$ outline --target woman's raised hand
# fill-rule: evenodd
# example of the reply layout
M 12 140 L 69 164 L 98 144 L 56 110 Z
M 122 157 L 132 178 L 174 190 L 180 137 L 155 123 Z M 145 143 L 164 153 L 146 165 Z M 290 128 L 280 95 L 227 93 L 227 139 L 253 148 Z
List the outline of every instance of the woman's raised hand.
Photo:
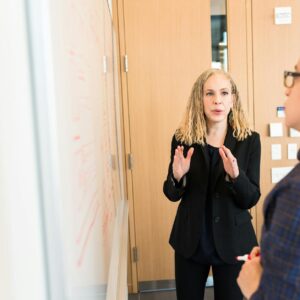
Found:
M 173 163 L 172 167 L 173 169 L 173 175 L 175 179 L 179 182 L 184 175 L 189 171 L 191 158 L 193 154 L 194 150 L 194 148 L 192 147 L 188 150 L 187 155 L 185 158 L 183 153 L 184 147 L 182 146 L 177 146 L 176 150 L 175 151 Z
M 239 170 L 237 162 L 237 159 L 234 157 L 229 149 L 223 145 L 219 148 L 219 152 L 221 157 L 222 158 L 225 171 L 230 177 L 232 179 L 233 179 L 237 178 L 239 174 Z

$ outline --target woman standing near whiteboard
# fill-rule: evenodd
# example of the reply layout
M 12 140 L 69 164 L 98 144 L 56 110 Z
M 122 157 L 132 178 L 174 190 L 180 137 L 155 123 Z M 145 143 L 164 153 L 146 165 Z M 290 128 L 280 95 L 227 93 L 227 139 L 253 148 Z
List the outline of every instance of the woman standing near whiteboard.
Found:
M 238 91 L 236 85 L 228 73 L 221 70 L 209 69 L 201 74 L 193 86 L 191 94 L 181 126 L 177 129 L 172 141 L 171 152 L 171 159 L 167 178 L 164 184 L 164 193 L 172 201 L 177 201 L 181 199 L 177 212 L 170 238 L 170 243 L 175 251 L 175 269 L 177 300 L 203 300 L 206 280 L 211 266 L 213 271 L 215 300 L 242 300 L 243 296 L 236 282 L 241 266 L 236 260 L 236 256 L 248 253 L 257 242 L 248 210 L 256 204 L 260 196 L 259 180 L 261 148 L 259 134 L 250 130 L 242 109 Z

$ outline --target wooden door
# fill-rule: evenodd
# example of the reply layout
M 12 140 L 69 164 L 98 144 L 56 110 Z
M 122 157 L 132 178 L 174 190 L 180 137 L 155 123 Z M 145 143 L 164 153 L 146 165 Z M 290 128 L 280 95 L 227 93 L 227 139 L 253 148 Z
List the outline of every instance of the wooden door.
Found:
M 244 111 L 246 112 L 251 125 L 253 128 L 253 108 L 252 85 L 252 47 L 251 26 L 252 22 L 251 17 L 251 4 L 249 0 L 226 0 L 228 41 L 228 70 L 233 77 L 238 87 Z
M 269 129 L 268 124 L 271 122 L 281 122 L 284 126 L 284 119 L 276 117 L 276 107 L 283 105 L 285 99 L 283 83 L 283 70 L 288 69 L 293 70 L 295 64 L 300 55 L 300 2 L 292 0 L 277 1 L 271 0 L 259 1 L 261 0 L 252 0 L 253 32 L 253 63 L 254 97 L 254 113 L 255 127 L 261 135 L 262 147 L 261 180 L 262 198 L 258 205 L 257 214 L 258 237 L 260 238 L 261 227 L 263 222 L 262 211 L 262 207 L 265 197 L 274 185 L 271 182 L 271 167 L 278 167 L 293 166 L 297 161 L 287 159 L 287 143 L 297 143 L 300 147 L 300 138 L 288 138 L 288 130 L 284 127 L 284 136 L 281 138 L 269 137 Z M 292 24 L 282 25 L 275 25 L 274 20 L 274 8 L 277 6 L 290 6 L 292 9 Z M 271 160 L 271 144 L 281 144 L 282 150 L 282 160 Z
M 211 65 L 210 11 L 210 1 L 182 0 L 154 0 L 150 1 L 130 0 L 124 0 L 119 2 L 120 46 L 122 56 L 127 55 L 128 59 L 128 72 L 122 74 L 122 84 L 124 105 L 125 135 L 126 152 L 132 155 L 132 166 L 127 175 L 130 215 L 130 242 L 132 247 L 136 246 L 138 251 L 138 261 L 133 264 L 131 276 L 139 282 L 174 279 L 173 258 L 173 252 L 168 242 L 170 232 L 177 206 L 165 198 L 162 191 L 163 182 L 166 176 L 170 154 L 171 138 L 181 119 L 193 84 L 200 73 Z

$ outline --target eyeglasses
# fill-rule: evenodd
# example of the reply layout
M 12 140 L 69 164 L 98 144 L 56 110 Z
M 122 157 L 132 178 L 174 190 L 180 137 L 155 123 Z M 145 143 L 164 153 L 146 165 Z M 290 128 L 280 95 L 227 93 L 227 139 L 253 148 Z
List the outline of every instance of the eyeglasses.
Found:
M 288 71 L 284 71 L 284 85 L 286 88 L 290 88 L 293 87 L 294 83 L 294 78 L 296 77 L 300 77 L 300 72 L 294 72 Z

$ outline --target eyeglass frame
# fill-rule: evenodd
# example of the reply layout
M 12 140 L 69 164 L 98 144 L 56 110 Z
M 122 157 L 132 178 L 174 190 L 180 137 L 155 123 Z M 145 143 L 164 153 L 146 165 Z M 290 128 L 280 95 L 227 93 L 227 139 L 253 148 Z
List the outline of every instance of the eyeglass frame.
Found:
M 284 82 L 283 82 L 285 87 L 288 88 L 292 88 L 294 85 L 294 78 L 296 77 L 300 77 L 300 72 L 288 71 L 284 71 Z M 288 76 L 291 76 L 293 79 L 292 84 L 290 85 L 287 84 L 287 80 Z

